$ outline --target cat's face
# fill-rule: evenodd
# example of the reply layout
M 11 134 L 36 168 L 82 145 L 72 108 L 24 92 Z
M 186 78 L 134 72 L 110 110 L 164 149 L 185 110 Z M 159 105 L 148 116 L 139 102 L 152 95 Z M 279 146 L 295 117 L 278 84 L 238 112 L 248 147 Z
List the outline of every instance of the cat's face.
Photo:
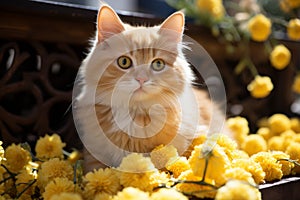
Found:
M 97 45 L 94 47 L 93 54 L 90 58 L 95 60 L 91 63 L 97 63 L 96 66 L 102 69 L 101 77 L 93 77 L 97 81 L 96 102 L 111 105 L 126 105 L 135 106 L 139 105 L 150 106 L 156 103 L 165 105 L 169 104 L 171 99 L 176 99 L 182 92 L 187 83 L 192 79 L 190 70 L 181 50 L 182 46 L 181 41 L 184 23 L 184 17 L 182 13 L 176 13 L 166 19 L 161 26 L 149 27 L 133 27 L 122 23 L 118 17 L 112 9 L 108 7 L 102 7 L 98 16 L 98 36 Z M 95 75 L 96 67 L 91 67 L 86 69 L 86 79 Z

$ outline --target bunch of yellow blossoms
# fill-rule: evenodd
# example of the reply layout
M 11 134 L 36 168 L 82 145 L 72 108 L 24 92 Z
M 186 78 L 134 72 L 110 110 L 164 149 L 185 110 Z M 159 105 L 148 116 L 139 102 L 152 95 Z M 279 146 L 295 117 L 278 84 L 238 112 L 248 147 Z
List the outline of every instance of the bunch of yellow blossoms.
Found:
M 118 168 L 93 169 L 95 170 L 84 175 L 80 159 L 80 154 L 76 151 L 68 153 L 63 150 L 65 146 L 58 134 L 46 135 L 38 140 L 35 149 L 35 156 L 26 144 L 12 144 L 4 150 L 0 144 L 0 199 L 37 199 L 42 198 L 46 200 L 135 200 L 157 200 L 170 199 L 187 200 L 191 195 L 200 198 L 214 198 L 218 200 L 229 199 L 260 200 L 262 196 L 257 186 L 266 182 L 279 180 L 283 177 L 300 173 L 300 167 L 296 160 L 300 160 L 300 119 L 290 119 L 281 114 L 276 114 L 262 121 L 257 134 L 250 134 L 247 119 L 240 117 L 229 118 L 226 125 L 231 129 L 236 142 L 226 135 L 218 134 L 207 136 L 203 134 L 196 137 L 185 156 L 180 156 L 175 147 L 168 145 L 160 145 L 151 152 L 149 157 L 133 152 L 124 158 Z
M 251 40 L 264 45 L 265 49 L 260 53 L 264 54 L 267 53 L 269 57 L 266 63 L 277 70 L 283 70 L 291 64 L 291 53 L 288 47 L 280 43 L 275 36 L 278 31 L 280 26 L 281 35 L 291 40 L 300 40 L 300 22 L 299 15 L 300 5 L 299 0 L 264 1 L 264 3 L 260 3 L 257 1 L 252 1 L 242 0 L 237 2 L 233 1 L 211 0 L 197 0 L 193 1 L 179 0 L 166 0 L 171 6 L 179 10 L 183 8 L 187 15 L 195 19 L 195 23 L 201 24 L 210 28 L 213 35 L 219 38 L 216 42 L 221 42 L 221 45 L 225 45 L 229 55 L 238 52 L 240 59 L 234 71 L 237 75 L 247 68 L 249 69 L 250 75 L 254 77 L 252 81 L 248 84 L 247 89 L 252 97 L 257 98 L 265 98 L 271 93 L 274 87 L 271 78 L 258 72 L 257 67 L 254 63 L 252 54 L 249 41 Z M 276 13 L 269 13 L 263 4 L 266 4 L 267 3 L 274 5 L 281 9 Z M 300 93 L 300 75 L 296 77 L 293 87 L 294 91 Z

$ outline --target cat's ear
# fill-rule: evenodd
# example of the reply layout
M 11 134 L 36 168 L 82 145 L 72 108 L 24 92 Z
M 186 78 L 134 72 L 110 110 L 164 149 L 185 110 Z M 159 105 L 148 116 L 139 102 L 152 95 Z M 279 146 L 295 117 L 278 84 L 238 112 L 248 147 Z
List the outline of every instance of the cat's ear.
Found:
M 180 42 L 182 39 L 183 32 L 184 30 L 185 18 L 183 12 L 179 11 L 174 13 L 170 16 L 161 24 L 159 32 L 161 34 L 167 34 L 169 38 L 173 41 Z
M 119 17 L 116 13 L 111 7 L 107 5 L 103 5 L 100 9 L 98 13 L 97 22 L 97 27 L 98 43 L 99 43 L 112 36 L 112 35 L 120 33 L 125 30 L 125 29 L 122 22 Z

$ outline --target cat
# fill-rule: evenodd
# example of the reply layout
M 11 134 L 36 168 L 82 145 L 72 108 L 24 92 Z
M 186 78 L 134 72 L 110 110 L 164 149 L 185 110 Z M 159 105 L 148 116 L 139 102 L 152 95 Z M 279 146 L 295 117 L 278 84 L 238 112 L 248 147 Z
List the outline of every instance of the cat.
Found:
M 117 167 L 124 156 L 131 152 L 148 153 L 160 144 L 175 146 L 180 154 L 184 153 L 199 132 L 207 132 L 215 104 L 209 99 L 207 93 L 192 86 L 195 77 L 183 53 L 184 45 L 182 41 L 185 21 L 185 15 L 180 11 L 176 12 L 169 16 L 161 25 L 150 27 L 129 25 L 122 22 L 114 10 L 109 5 L 102 5 L 98 11 L 96 37 L 92 48 L 80 67 L 78 77 L 81 86 L 79 92 L 75 93 L 74 116 L 78 131 L 85 147 L 84 154 L 85 171 L 89 171 L 100 167 L 111 166 Z M 217 118 L 221 125 L 225 117 L 217 110 Z

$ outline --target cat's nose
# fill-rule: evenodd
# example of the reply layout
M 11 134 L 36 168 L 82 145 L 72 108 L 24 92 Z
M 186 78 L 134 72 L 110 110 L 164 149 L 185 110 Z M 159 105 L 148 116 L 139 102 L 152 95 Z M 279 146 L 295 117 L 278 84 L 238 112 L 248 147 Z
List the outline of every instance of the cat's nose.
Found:
M 142 85 L 149 80 L 148 78 L 144 77 L 137 77 L 135 78 L 140 84 L 141 85 Z

